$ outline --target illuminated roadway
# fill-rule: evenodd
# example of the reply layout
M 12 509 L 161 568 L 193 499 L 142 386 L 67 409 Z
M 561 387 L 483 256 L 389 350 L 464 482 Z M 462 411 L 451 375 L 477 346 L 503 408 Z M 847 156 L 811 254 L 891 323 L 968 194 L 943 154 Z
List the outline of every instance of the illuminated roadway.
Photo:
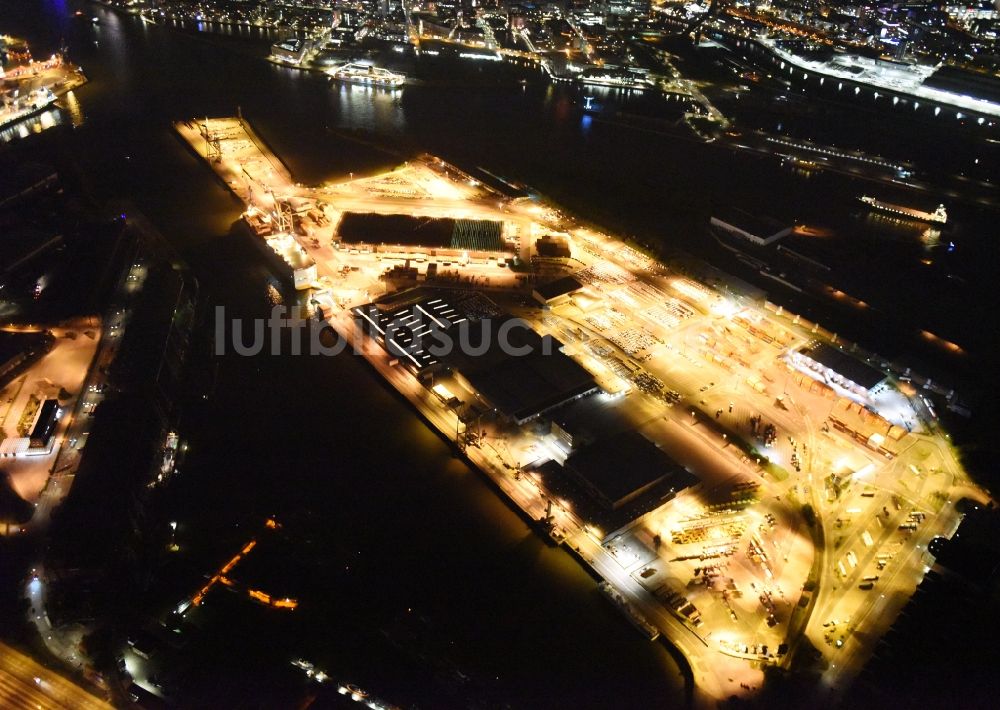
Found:
M 5 710 L 33 710 L 55 708 L 65 708 L 69 710 L 111 710 L 112 706 L 61 676 L 45 668 L 26 655 L 0 642 L 0 706 Z

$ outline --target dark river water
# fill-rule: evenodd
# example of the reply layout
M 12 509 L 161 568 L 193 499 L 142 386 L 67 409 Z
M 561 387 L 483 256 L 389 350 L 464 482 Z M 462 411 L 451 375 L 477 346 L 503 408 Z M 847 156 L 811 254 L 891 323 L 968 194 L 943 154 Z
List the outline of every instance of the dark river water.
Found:
M 302 697 L 291 659 L 304 656 L 337 678 L 352 680 L 401 705 L 463 705 L 462 693 L 513 707 L 671 707 L 684 702 L 683 680 L 666 645 L 645 643 L 597 593 L 595 581 L 564 551 L 547 546 L 477 473 L 469 470 L 361 360 L 344 354 L 336 358 L 222 357 L 214 399 L 182 432 L 192 447 L 181 472 L 166 494 L 192 581 L 229 556 L 270 513 L 288 521 L 292 549 L 263 573 L 303 602 L 293 617 L 224 598 L 203 612 L 209 673 L 191 681 L 206 706 L 253 697 L 288 707 Z M 458 86 L 432 81 L 394 93 L 331 86 L 324 78 L 262 61 L 266 39 L 245 29 L 207 35 L 155 26 L 84 3 L 20 0 L 0 3 L 0 30 L 29 38 L 38 57 L 65 42 L 91 81 L 71 98 L 72 110 L 50 120 L 78 125 L 64 140 L 100 197 L 132 200 L 189 262 L 209 299 L 239 316 L 264 316 L 275 297 L 272 281 L 253 246 L 228 232 L 240 207 L 170 131 L 173 120 L 244 113 L 303 183 L 389 165 L 398 159 L 345 132 L 435 154 L 523 181 L 586 216 L 640 237 L 711 257 L 710 238 L 684 220 L 687 207 L 735 196 L 745 206 L 782 204 L 800 217 L 838 227 L 841 253 L 857 251 L 859 296 L 893 302 L 916 324 L 970 347 L 990 342 L 956 313 L 978 293 L 954 284 L 973 282 L 997 249 L 986 237 L 991 217 L 975 208 L 960 208 L 957 256 L 941 257 L 962 278 L 931 294 L 915 280 L 928 248 L 914 234 L 880 232 L 855 215 L 858 186 L 836 175 L 804 180 L 768 161 L 702 145 L 676 126 L 677 113 L 665 109 L 657 121 L 581 115 L 572 92 L 538 83 L 493 85 L 472 74 Z M 893 275 L 890 296 L 872 261 Z M 72 15 L 79 8 L 100 18 L 99 26 Z M 648 113 L 649 107 L 640 102 L 622 108 L 627 114 Z

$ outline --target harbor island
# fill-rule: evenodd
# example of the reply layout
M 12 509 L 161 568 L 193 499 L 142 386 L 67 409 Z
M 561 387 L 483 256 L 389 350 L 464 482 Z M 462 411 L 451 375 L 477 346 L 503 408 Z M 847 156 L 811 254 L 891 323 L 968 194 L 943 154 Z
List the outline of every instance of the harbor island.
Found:
M 313 186 L 302 186 L 243 118 L 212 118 L 175 123 L 175 130 L 244 205 L 243 230 L 280 280 L 305 293 L 309 318 L 325 322 L 507 498 L 553 544 L 563 545 L 601 581 L 594 583 L 644 639 L 668 641 L 689 664 L 696 705 L 707 706 L 733 696 L 750 696 L 763 685 L 767 669 L 808 670 L 819 677 L 816 695 L 830 702 L 846 689 L 932 565 L 931 541 L 954 536 L 965 503 L 990 504 L 989 495 L 967 478 L 935 413 L 954 393 L 768 301 L 763 293 L 691 259 L 663 264 L 637 246 L 571 216 L 525 187 L 480 170 L 474 174 L 426 154 L 386 172 Z M 517 355 L 478 336 L 505 327 L 516 334 Z M 460 341 L 470 330 L 479 348 L 440 349 L 440 340 Z

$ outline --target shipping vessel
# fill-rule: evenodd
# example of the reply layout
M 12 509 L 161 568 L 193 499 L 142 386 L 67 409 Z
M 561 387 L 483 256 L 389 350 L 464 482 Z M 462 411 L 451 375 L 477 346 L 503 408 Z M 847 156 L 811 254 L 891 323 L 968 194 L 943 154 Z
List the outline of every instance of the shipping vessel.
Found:
M 402 86 L 405 80 L 405 76 L 370 64 L 349 63 L 332 68 L 328 72 L 332 79 L 349 83 L 393 88 Z
M 864 203 L 876 210 L 903 217 L 925 222 L 945 224 L 948 218 L 946 210 L 943 204 L 938 206 L 933 212 L 929 212 L 905 206 L 898 205 L 882 201 L 866 195 L 858 198 Z
M 313 287 L 318 280 L 317 269 L 315 262 L 292 235 L 274 231 L 274 221 L 268 213 L 252 206 L 243 215 L 244 221 L 251 229 L 255 242 L 267 258 L 272 271 L 286 283 L 291 284 L 297 290 L 305 290 Z
M 640 91 L 656 89 L 656 82 L 646 74 L 627 69 L 587 69 L 577 77 L 577 81 L 585 85 L 601 86 L 611 88 L 619 88 Z
M 48 108 L 55 102 L 57 97 L 47 88 L 33 90 L 22 97 L 16 98 L 7 105 L 0 106 L 0 128 L 4 128 L 28 118 Z

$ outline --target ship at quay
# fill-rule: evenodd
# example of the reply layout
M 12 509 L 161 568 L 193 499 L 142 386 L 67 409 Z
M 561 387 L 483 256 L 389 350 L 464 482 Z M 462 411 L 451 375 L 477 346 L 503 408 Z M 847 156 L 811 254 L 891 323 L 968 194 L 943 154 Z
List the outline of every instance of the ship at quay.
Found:
M 942 203 L 934 210 L 930 212 L 907 206 L 886 202 L 870 196 L 865 195 L 858 198 L 861 202 L 878 211 L 923 222 L 946 224 L 948 220 L 948 215 L 945 207 Z
M 370 64 L 352 62 L 329 69 L 327 73 L 333 80 L 352 84 L 390 88 L 397 88 L 402 86 L 406 80 L 404 75 Z

